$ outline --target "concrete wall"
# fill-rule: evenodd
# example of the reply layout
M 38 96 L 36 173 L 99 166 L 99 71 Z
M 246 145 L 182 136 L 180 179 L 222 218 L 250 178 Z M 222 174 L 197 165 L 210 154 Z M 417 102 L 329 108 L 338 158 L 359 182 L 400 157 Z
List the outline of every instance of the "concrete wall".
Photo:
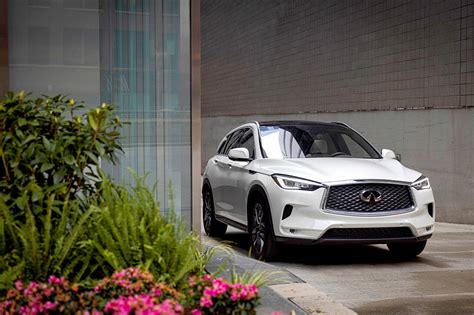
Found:
M 295 119 L 325 121 L 341 121 L 346 122 L 368 138 L 370 142 L 379 149 L 389 148 L 401 154 L 403 164 L 419 171 L 429 177 L 434 191 L 437 208 L 437 220 L 446 222 L 467 223 L 474 224 L 474 108 L 468 109 L 446 109 L 358 112 L 304 114 L 266 115 L 203 117 L 202 124 L 203 129 L 202 148 L 202 156 L 203 166 L 214 153 L 221 138 L 231 129 L 243 123 L 254 120 Z

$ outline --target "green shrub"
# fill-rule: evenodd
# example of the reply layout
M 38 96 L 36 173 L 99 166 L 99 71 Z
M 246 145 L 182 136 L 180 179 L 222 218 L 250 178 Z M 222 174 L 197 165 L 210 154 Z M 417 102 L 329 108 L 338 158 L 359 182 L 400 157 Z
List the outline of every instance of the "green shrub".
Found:
M 93 210 L 87 210 L 90 197 L 95 194 L 97 177 L 95 170 L 99 165 L 99 159 L 115 162 L 115 151 L 121 149 L 118 143 L 120 123 L 117 118 L 111 119 L 112 107 L 106 104 L 87 111 L 73 100 L 60 96 L 32 99 L 26 98 L 23 92 L 16 94 L 9 92 L 6 99 L 0 101 L 0 288 L 10 284 L 17 277 L 44 281 L 48 274 L 59 273 L 68 276 L 74 273 L 76 281 L 82 278 L 88 267 L 89 254 L 84 254 L 79 242 L 85 240 L 85 226 Z
M 0 101 L 0 190 L 1 198 L 10 209 L 15 218 L 25 215 L 28 207 L 36 214 L 44 212 L 48 197 L 54 194 L 56 200 L 76 199 L 81 194 L 87 196 L 95 190 L 94 179 L 97 175 L 93 170 L 99 166 L 99 159 L 115 162 L 115 151 L 122 149 L 118 143 L 120 123 L 118 118 L 111 119 L 112 107 L 104 103 L 99 107 L 84 112 L 84 106 L 62 96 L 48 97 L 33 99 L 25 98 L 23 91 L 17 94 L 9 92 L 6 99 Z
M 153 190 L 148 189 L 145 184 L 145 178 L 139 178 L 135 176 L 135 186 L 126 188 L 122 186 L 115 185 L 105 177 L 101 185 L 100 196 L 94 206 L 93 218 L 89 222 L 90 239 L 87 243 L 88 251 L 96 251 L 94 258 L 106 276 L 117 270 L 132 266 L 151 272 L 158 281 L 167 283 L 174 286 L 178 286 L 184 283 L 189 275 L 193 273 L 202 273 L 209 255 L 201 254 L 201 247 L 199 237 L 189 231 L 188 227 L 171 211 L 161 214 L 159 203 L 155 200 Z

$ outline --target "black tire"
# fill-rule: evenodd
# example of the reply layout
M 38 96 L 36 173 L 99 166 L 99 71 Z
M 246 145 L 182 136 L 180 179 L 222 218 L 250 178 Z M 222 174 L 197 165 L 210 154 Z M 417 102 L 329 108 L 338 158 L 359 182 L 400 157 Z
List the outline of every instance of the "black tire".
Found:
M 251 252 L 254 258 L 264 261 L 270 261 L 277 253 L 277 243 L 274 236 L 272 222 L 271 223 L 270 210 L 267 200 L 260 196 L 253 199 L 250 205 L 249 222 L 249 232 L 251 244 Z
M 387 244 L 387 245 L 389 249 L 392 254 L 398 257 L 407 258 L 414 258 L 420 254 L 421 254 L 425 247 L 427 243 L 426 239 L 423 241 L 411 243 L 391 243 Z
M 211 189 L 207 186 L 203 191 L 202 195 L 203 201 L 203 207 L 202 211 L 203 219 L 204 230 L 208 236 L 217 237 L 222 237 L 225 233 L 227 229 L 227 225 L 223 223 L 218 221 L 215 217 L 214 206 L 213 198 Z

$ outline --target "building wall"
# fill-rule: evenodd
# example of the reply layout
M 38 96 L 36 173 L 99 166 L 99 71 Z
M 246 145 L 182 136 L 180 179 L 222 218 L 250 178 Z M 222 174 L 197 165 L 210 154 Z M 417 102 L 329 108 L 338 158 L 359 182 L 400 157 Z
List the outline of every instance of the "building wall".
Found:
M 201 8 L 202 38 L 202 86 L 203 144 L 202 159 L 204 164 L 214 151 L 218 141 L 229 129 L 244 121 L 293 118 L 328 121 L 340 120 L 347 122 L 364 134 L 379 148 L 391 148 L 402 155 L 403 163 L 430 176 L 436 195 L 439 221 L 474 223 L 474 201 L 473 197 L 474 169 L 474 61 L 473 35 L 474 31 L 474 0 L 417 1 L 258 1 L 202 0 Z
M 8 18 L 7 14 L 8 0 L 0 0 L 0 97 L 3 97 L 8 89 L 9 82 L 8 81 L 9 77 L 8 72 L 9 68 L 8 67 Z

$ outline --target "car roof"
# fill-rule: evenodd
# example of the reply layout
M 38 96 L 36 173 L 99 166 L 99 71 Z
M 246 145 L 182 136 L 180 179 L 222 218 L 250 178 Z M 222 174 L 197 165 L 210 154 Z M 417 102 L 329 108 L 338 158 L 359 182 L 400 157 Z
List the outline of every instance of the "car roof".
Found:
M 261 126 L 309 126 L 330 127 L 347 127 L 349 126 L 345 124 L 340 122 L 322 122 L 316 121 L 294 120 L 276 120 L 274 121 L 269 121 L 259 122 L 260 127 Z

